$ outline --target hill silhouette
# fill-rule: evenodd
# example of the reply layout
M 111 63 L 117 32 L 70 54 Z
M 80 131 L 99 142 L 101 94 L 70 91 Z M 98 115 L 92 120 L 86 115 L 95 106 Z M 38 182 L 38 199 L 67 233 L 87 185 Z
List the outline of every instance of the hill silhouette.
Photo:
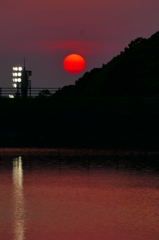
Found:
M 65 96 L 74 97 L 78 96 L 83 97 L 92 97 L 123 96 L 159 96 L 159 30 L 148 39 L 140 37 L 130 42 L 126 48 L 118 55 L 106 64 L 105 64 L 100 68 L 95 68 L 85 74 L 75 82 L 75 85 L 70 85 L 64 87 L 56 93 L 56 96 Z

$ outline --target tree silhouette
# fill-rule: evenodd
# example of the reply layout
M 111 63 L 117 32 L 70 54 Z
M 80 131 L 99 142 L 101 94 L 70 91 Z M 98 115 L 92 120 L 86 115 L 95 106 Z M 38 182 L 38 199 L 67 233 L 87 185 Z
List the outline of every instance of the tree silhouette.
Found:
M 43 89 L 45 90 L 40 91 L 38 95 L 38 97 L 50 97 L 52 95 L 50 91 L 47 89 Z
M 131 44 L 128 44 L 129 48 L 135 47 L 136 46 L 146 40 L 145 38 L 139 37 L 134 40 L 129 43 Z

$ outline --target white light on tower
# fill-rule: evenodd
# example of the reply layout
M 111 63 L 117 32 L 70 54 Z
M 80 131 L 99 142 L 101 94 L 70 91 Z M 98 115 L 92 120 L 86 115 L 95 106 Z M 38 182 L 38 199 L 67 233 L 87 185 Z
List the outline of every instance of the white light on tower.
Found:
M 21 67 L 13 67 L 13 69 L 12 67 L 13 71 L 22 71 L 24 69 Z
M 15 88 L 17 88 L 17 84 L 14 83 L 13 86 Z
M 13 83 L 21 82 L 21 78 L 14 78 L 12 79 Z
M 18 87 L 18 82 L 19 84 L 22 80 L 22 73 L 23 69 L 20 65 L 19 67 L 15 67 L 11 68 L 13 69 L 12 77 L 13 76 L 12 80 L 13 82 L 13 87 L 16 88 Z

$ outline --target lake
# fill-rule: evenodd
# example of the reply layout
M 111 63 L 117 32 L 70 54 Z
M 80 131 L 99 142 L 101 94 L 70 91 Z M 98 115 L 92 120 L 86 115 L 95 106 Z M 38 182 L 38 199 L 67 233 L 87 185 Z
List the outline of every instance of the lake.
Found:
M 23 148 L 19 149 L 5 148 L 0 150 L 0 239 L 7 240 L 75 240 L 159 240 L 159 152 L 153 152 L 87 149 L 29 149 Z

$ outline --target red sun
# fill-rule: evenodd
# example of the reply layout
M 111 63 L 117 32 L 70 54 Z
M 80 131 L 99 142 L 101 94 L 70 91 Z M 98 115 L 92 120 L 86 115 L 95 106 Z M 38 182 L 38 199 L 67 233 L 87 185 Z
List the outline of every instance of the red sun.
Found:
M 86 66 L 86 62 L 84 58 L 81 56 L 77 54 L 71 54 L 66 57 L 65 58 L 63 62 L 63 66 L 66 71 L 72 74 L 76 74 L 79 73 L 84 70 L 85 66 Z

